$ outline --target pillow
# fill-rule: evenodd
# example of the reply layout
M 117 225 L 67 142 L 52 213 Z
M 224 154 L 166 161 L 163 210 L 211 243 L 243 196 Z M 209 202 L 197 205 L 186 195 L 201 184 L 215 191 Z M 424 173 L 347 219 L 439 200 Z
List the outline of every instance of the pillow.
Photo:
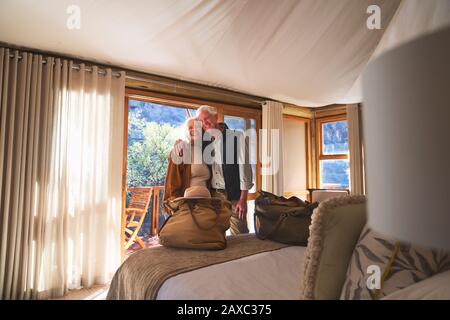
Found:
M 343 196 L 322 201 L 314 211 L 310 228 L 310 234 L 305 254 L 305 260 L 302 299 L 339 299 L 344 282 L 349 262 L 358 239 L 366 222 L 366 200 L 364 196 Z
M 408 287 L 397 291 L 381 299 L 388 300 L 450 300 L 450 270 L 449 270 L 433 276 L 418 283 L 412 285 Z
M 341 299 L 379 299 L 430 277 L 440 272 L 450 269 L 450 255 L 446 254 L 442 251 L 426 249 L 384 237 L 378 233 L 373 231 L 366 226 L 362 232 L 354 251 L 347 273 L 347 277 L 341 293 Z M 379 267 L 380 289 L 369 289 L 367 283 L 369 276 L 373 280 L 373 271 L 368 269 L 370 265 Z

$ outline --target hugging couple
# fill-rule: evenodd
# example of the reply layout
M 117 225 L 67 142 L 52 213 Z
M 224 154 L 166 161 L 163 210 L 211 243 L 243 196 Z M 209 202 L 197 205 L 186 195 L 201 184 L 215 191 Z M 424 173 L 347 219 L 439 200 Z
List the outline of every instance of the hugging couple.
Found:
M 232 214 L 230 222 L 230 230 L 233 235 L 249 232 L 247 224 L 247 200 L 248 192 L 252 187 L 252 171 L 248 154 L 248 145 L 243 139 L 243 134 L 237 131 L 229 129 L 225 123 L 219 123 L 217 111 L 213 106 L 202 105 L 197 111 L 196 117 L 187 119 L 186 124 L 186 140 L 178 140 L 170 154 L 164 189 L 163 204 L 180 197 L 191 198 L 205 198 L 214 197 L 230 201 L 232 205 Z

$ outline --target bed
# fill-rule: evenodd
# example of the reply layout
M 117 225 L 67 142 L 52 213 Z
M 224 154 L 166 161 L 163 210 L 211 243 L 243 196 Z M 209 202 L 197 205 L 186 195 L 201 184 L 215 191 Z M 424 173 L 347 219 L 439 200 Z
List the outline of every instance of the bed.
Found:
M 163 247 L 146 249 L 136 252 L 125 261 L 115 274 L 108 293 L 107 299 L 153 299 L 162 300 L 171 299 L 175 300 L 220 299 L 254 299 L 263 300 L 286 299 L 290 300 L 300 299 L 305 247 L 299 246 L 291 246 L 267 240 L 261 240 L 252 235 L 232 236 L 227 238 L 227 249 L 219 251 L 202 251 L 167 248 Z

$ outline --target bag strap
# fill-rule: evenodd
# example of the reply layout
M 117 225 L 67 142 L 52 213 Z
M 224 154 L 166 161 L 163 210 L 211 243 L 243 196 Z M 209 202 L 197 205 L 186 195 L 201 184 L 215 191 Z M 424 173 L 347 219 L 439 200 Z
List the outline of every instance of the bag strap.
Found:
M 209 227 L 205 228 L 201 226 L 200 225 L 194 213 L 193 214 L 194 204 L 198 201 L 196 200 L 187 200 L 186 202 L 188 206 L 193 220 L 197 227 L 202 230 L 205 231 L 211 230 L 213 228 L 218 224 L 220 212 L 220 200 L 216 201 L 217 200 L 213 200 L 213 206 L 215 210 L 216 214 L 216 219 L 214 223 L 214 224 Z
M 174 207 L 170 204 L 174 201 L 173 200 L 167 199 L 167 200 L 163 202 L 163 206 L 166 210 L 170 216 L 177 210 L 179 206 Z

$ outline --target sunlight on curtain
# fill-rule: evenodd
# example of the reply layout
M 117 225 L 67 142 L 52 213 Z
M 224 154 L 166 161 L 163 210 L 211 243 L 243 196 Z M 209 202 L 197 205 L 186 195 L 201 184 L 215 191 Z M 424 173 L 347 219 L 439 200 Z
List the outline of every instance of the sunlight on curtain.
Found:
M 283 178 L 283 141 L 282 137 L 283 129 L 283 104 L 275 101 L 267 101 L 263 106 L 262 122 L 261 139 L 260 139 L 262 184 L 262 189 L 275 194 L 279 196 L 283 196 L 284 179 Z
M 10 49 L 1 49 L 0 80 L 4 83 L 0 98 L 1 105 L 0 156 L 0 220 L 1 224 L 0 235 L 0 299 L 47 298 L 61 296 L 69 290 L 109 282 L 120 262 L 120 239 L 123 119 L 124 115 L 124 72 L 118 78 L 108 68 L 105 75 L 99 73 L 95 65 L 89 73 L 83 64 L 78 71 L 72 68 L 72 61 L 50 58 L 43 65 L 41 56 L 14 51 L 16 58 L 9 58 Z

